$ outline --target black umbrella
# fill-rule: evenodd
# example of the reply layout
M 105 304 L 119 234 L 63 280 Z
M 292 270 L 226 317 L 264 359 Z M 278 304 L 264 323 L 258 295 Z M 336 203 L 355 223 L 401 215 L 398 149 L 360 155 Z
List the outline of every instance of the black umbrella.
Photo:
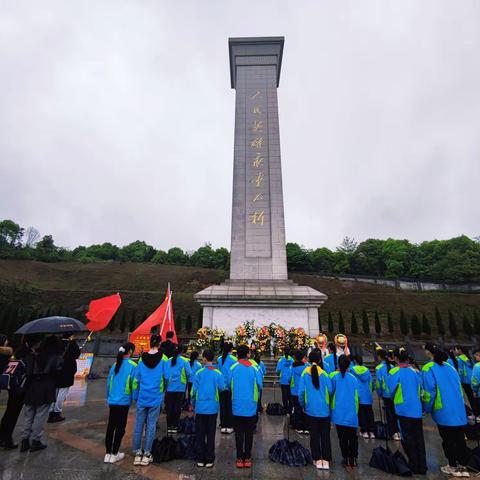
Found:
M 85 324 L 73 318 L 58 316 L 52 316 L 38 319 L 28 322 L 15 332 L 17 334 L 21 334 L 25 335 L 47 333 L 53 334 L 68 333 L 73 333 L 87 331 Z

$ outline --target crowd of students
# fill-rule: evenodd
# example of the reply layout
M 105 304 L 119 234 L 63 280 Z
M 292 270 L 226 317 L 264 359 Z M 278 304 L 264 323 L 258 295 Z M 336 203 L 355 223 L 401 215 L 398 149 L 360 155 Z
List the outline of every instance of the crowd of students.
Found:
M 373 373 L 363 365 L 362 358 L 332 343 L 324 348 L 315 347 L 310 352 L 285 350 L 276 365 L 282 392 L 282 403 L 293 427 L 300 435 L 308 435 L 314 466 L 322 470 L 329 470 L 332 458 L 331 425 L 335 426 L 344 467 L 356 468 L 358 455 L 358 438 L 375 439 L 373 404 L 375 393 L 383 404 L 387 435 L 395 440 L 400 439 L 413 474 L 427 474 L 425 441 L 423 435 L 423 416 L 429 414 L 437 425 L 448 464 L 440 469 L 445 473 L 457 477 L 470 475 L 466 469 L 469 453 L 465 439 L 466 420 L 479 421 L 480 371 L 480 349 L 474 350 L 472 359 L 467 349 L 460 346 L 448 352 L 428 342 L 423 348 L 429 361 L 420 369 L 403 346 L 389 351 L 378 347 L 375 353 L 379 361 Z M 231 343 L 224 343 L 222 354 L 216 359 L 211 349 L 185 357 L 186 347 L 172 343 L 173 332 L 168 332 L 166 341 L 162 343 L 159 335 L 151 335 L 150 347 L 137 361 L 133 361 L 135 346 L 128 342 L 121 346 L 107 378 L 106 391 L 109 413 L 105 442 L 105 463 L 116 463 L 125 457 L 120 449 L 132 403 L 136 403 L 135 423 L 133 431 L 133 464 L 146 467 L 153 461 L 152 448 L 161 409 L 165 408 L 168 434 L 177 434 L 182 408 L 188 405 L 195 413 L 198 467 L 213 467 L 215 460 L 215 439 L 218 415 L 222 434 L 235 434 L 237 468 L 252 467 L 252 446 L 259 413 L 262 409 L 261 399 L 266 368 L 259 356 L 246 345 L 238 345 L 235 351 Z M 62 403 L 75 373 L 74 362 L 80 351 L 74 341 L 50 336 L 42 340 L 26 339 L 13 358 L 25 360 L 27 381 L 23 392 L 10 391 L 6 410 L 0 425 L 0 446 L 16 449 L 12 434 L 23 406 L 25 418 L 21 436 L 21 451 L 46 449 L 42 438 L 44 422 L 61 420 Z M 0 336 L 0 368 L 4 370 L 13 353 L 4 337 Z

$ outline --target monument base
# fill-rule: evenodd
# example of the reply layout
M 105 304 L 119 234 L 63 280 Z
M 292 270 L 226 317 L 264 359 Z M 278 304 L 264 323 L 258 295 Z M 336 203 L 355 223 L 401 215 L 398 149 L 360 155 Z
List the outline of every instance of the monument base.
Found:
M 255 326 L 262 326 L 274 323 L 281 325 L 286 328 L 301 327 L 312 337 L 319 334 L 318 309 L 327 299 L 326 295 L 309 287 L 296 285 L 292 281 L 252 280 L 228 280 L 222 284 L 209 287 L 194 295 L 195 299 L 199 302 L 203 309 L 203 326 L 214 327 L 225 329 L 227 333 L 232 334 L 237 326 L 247 321 L 255 321 Z

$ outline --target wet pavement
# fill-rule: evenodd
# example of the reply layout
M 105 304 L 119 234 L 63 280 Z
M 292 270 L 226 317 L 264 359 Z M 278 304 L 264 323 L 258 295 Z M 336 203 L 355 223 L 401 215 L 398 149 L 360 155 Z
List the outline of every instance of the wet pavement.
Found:
M 269 447 L 286 434 L 284 417 L 260 416 L 259 429 L 254 440 L 253 468 L 249 470 L 239 470 L 234 467 L 235 455 L 234 435 L 216 435 L 216 463 L 213 469 L 198 469 L 193 461 L 180 460 L 144 467 L 133 467 L 131 452 L 131 437 L 134 420 L 134 408 L 130 412 L 127 433 L 123 441 L 121 451 L 127 453 L 125 460 L 115 465 L 103 465 L 104 439 L 108 409 L 104 399 L 104 378 L 86 383 L 76 383 L 64 411 L 67 420 L 59 424 L 47 424 L 44 441 L 49 445 L 46 450 L 34 453 L 0 450 L 0 480 L 30 480 L 59 479 L 66 480 L 89 479 L 135 480 L 146 479 L 184 480 L 231 479 L 286 479 L 305 480 L 321 478 L 337 479 L 354 478 L 397 478 L 371 468 L 367 465 L 373 448 L 386 442 L 359 438 L 359 467 L 352 471 L 346 471 L 340 464 L 341 459 L 336 432 L 332 429 L 331 438 L 334 458 L 330 472 L 317 471 L 313 466 L 299 468 L 282 466 L 272 463 L 268 458 Z M 424 422 L 425 438 L 427 449 L 428 475 L 420 478 L 446 478 L 438 469 L 446 463 L 437 429 L 428 417 Z M 165 415 L 160 416 L 158 436 L 162 437 L 166 430 Z M 291 432 L 289 438 L 298 440 L 308 448 L 309 440 Z M 3 415 L 6 398 L 5 392 L 0 393 L 0 415 Z M 273 401 L 272 389 L 264 392 L 264 402 Z M 24 418 L 21 414 L 15 434 L 16 441 Z M 398 442 L 391 442 L 391 446 L 396 449 Z M 375 416 L 378 420 L 378 409 Z

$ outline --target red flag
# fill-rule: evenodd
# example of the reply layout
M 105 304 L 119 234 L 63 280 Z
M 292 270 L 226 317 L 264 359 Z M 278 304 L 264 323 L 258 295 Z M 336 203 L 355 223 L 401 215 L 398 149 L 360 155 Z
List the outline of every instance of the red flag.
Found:
M 160 333 L 163 339 L 165 338 L 168 331 L 172 331 L 174 333 L 173 340 L 174 343 L 178 343 L 174 322 L 174 317 L 172 299 L 172 294 L 170 288 L 170 283 L 168 286 L 166 300 L 168 302 L 164 320 L 160 327 Z
M 163 303 L 140 325 L 132 332 L 132 336 L 138 334 L 149 334 L 152 328 L 159 326 L 162 322 L 165 315 L 167 304 L 167 299 L 165 299 Z
M 168 286 L 166 296 L 162 304 L 133 332 L 131 336 L 139 334 L 149 334 L 152 328 L 159 327 L 159 332 L 164 341 L 166 334 L 167 331 L 174 331 L 174 336 L 173 341 L 177 344 L 177 338 L 174 324 L 173 307 L 171 300 L 171 293 L 170 286 Z
M 86 326 L 91 332 L 103 330 L 109 323 L 117 311 L 121 303 L 121 298 L 119 293 L 113 295 L 94 300 L 90 302 L 88 311 L 85 315 L 89 321 Z

